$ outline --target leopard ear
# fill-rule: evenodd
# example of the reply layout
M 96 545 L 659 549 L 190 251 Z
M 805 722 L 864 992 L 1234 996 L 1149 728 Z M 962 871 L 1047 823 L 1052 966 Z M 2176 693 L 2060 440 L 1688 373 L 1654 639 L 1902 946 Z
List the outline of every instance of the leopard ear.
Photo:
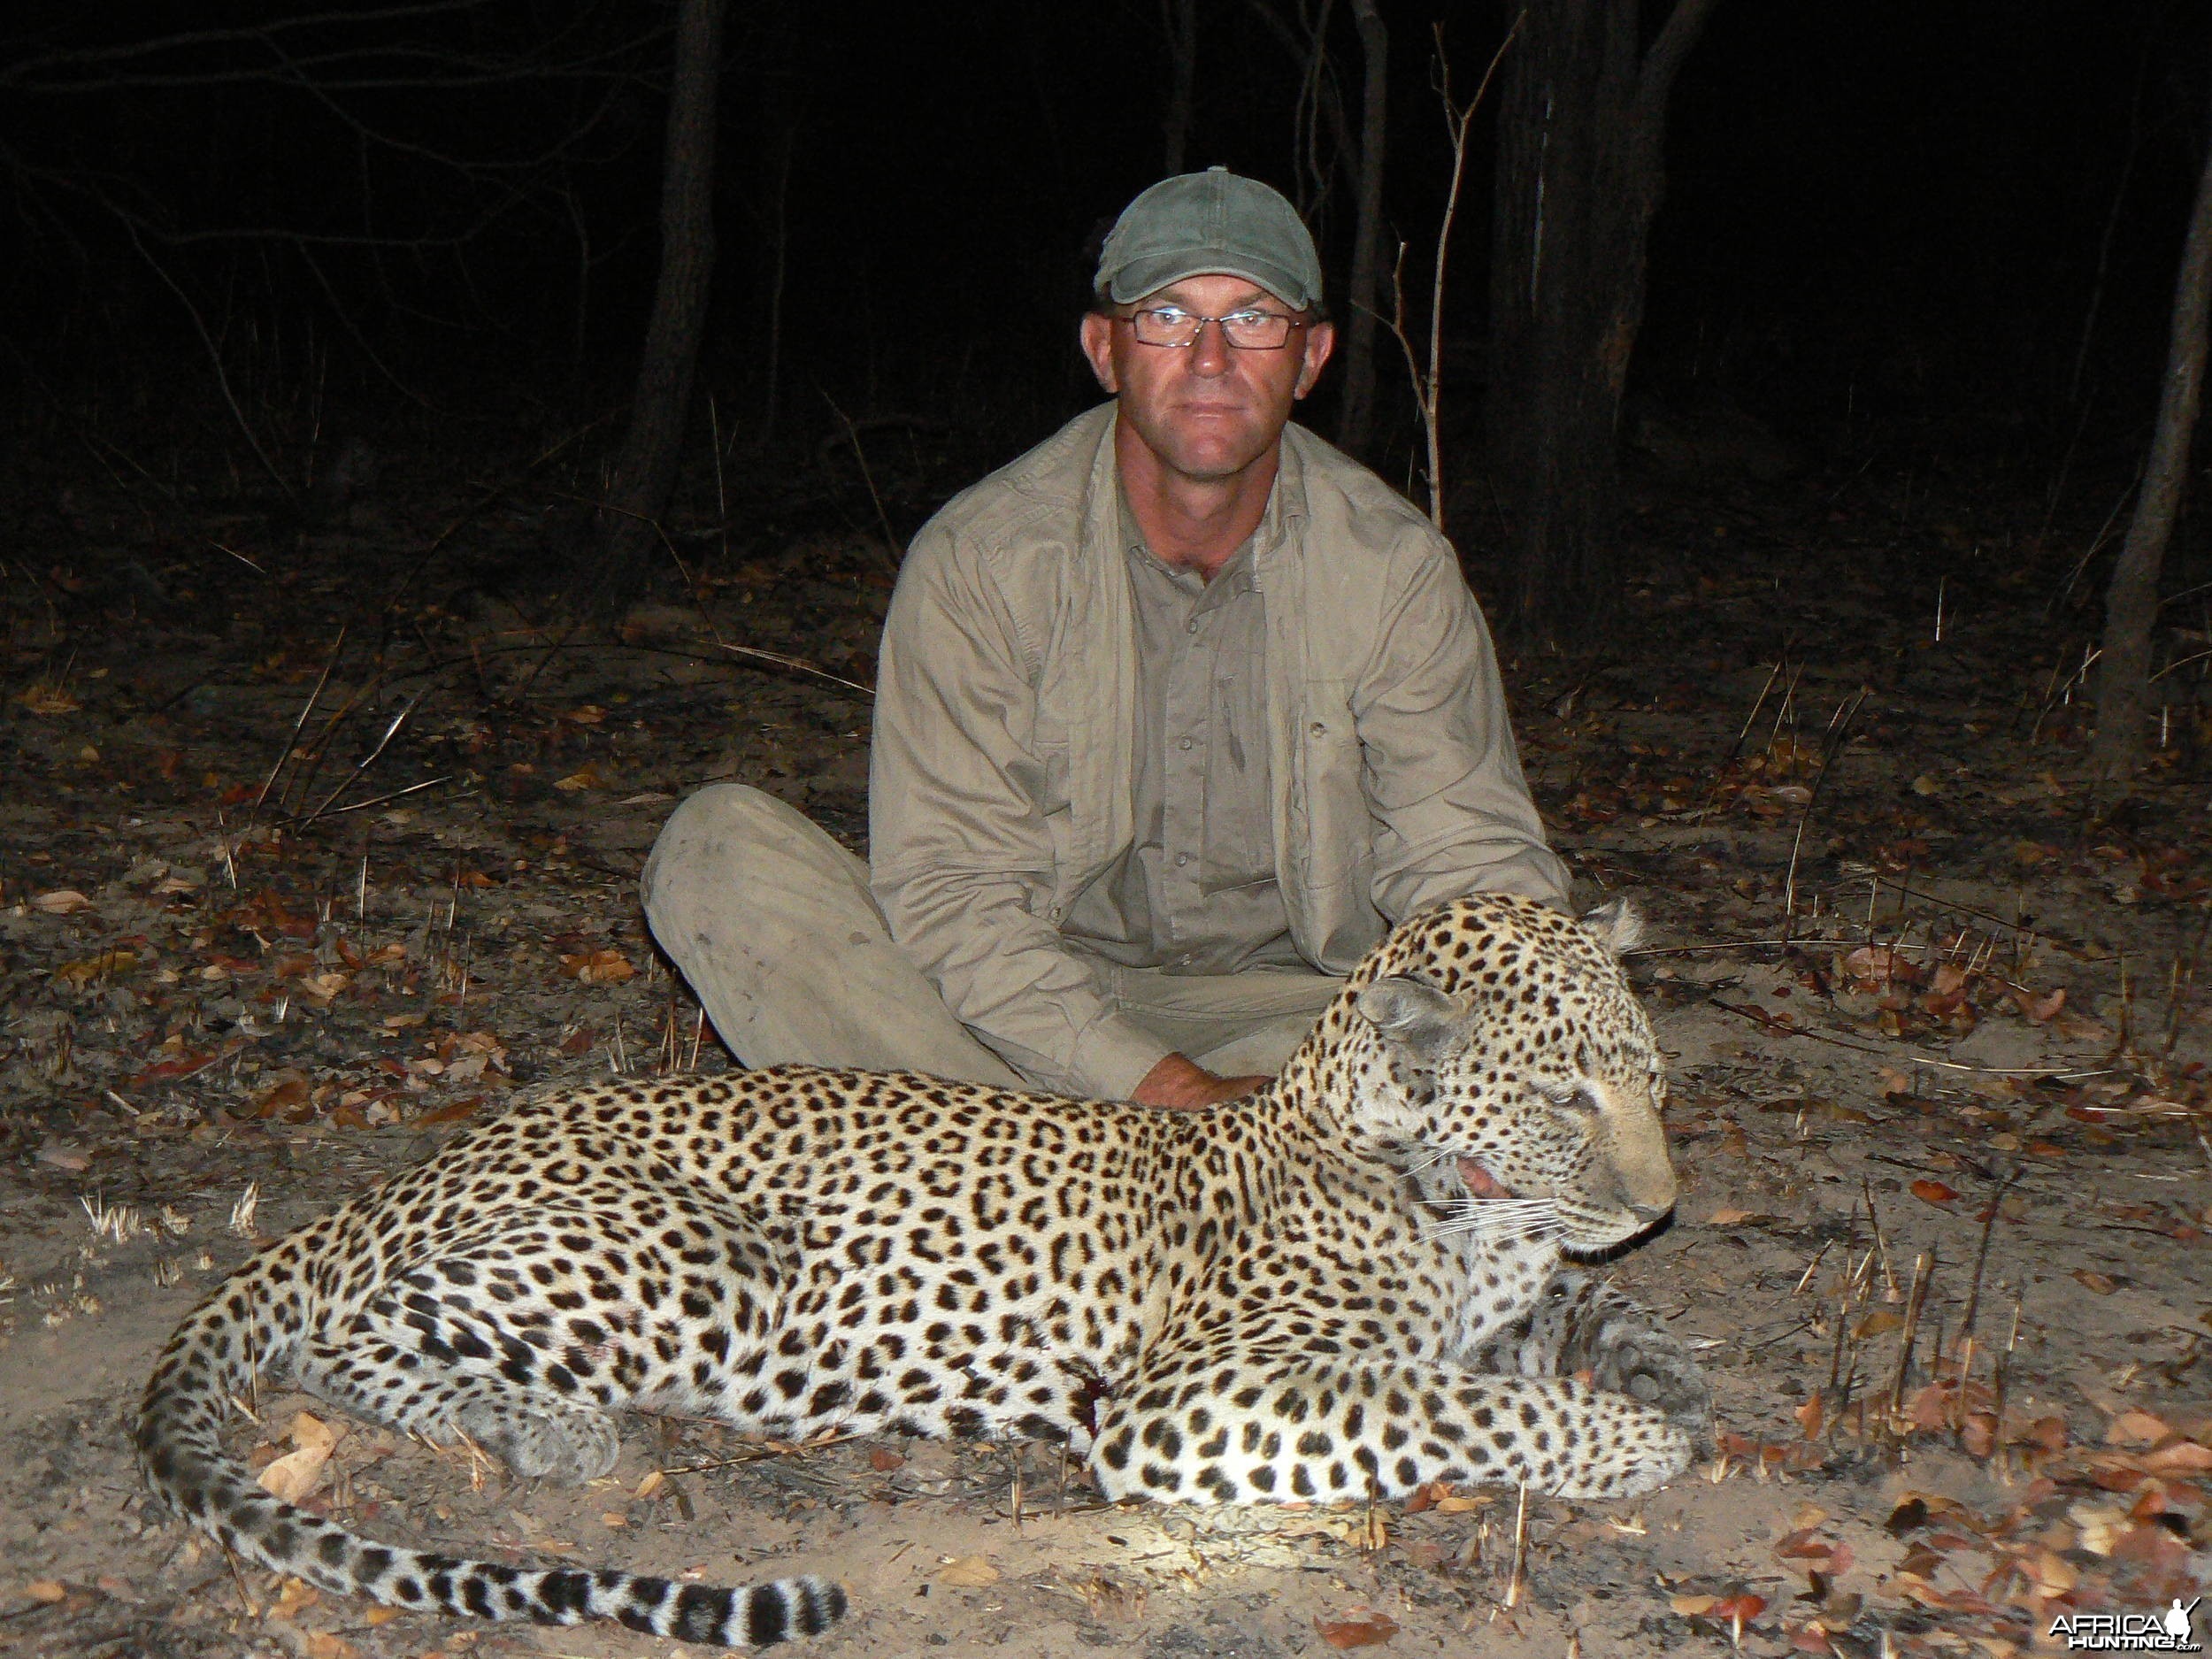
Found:
M 1360 992 L 1354 1006 L 1391 1045 L 1404 1050 L 1420 1064 L 1433 1065 L 1451 1042 L 1464 1033 L 1468 1012 L 1460 1000 L 1424 983 L 1404 977 L 1381 978 Z
M 1640 948 L 1645 937 L 1644 918 L 1630 899 L 1623 895 L 1583 915 L 1579 922 L 1617 958 Z

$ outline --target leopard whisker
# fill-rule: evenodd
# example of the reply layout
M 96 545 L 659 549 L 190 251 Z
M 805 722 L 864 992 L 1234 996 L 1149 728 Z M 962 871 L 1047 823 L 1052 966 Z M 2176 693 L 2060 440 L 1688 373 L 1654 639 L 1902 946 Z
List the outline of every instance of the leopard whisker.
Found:
M 1557 1235 L 1562 1230 L 1549 1203 L 1545 1201 L 1477 1201 L 1459 1214 L 1431 1222 L 1425 1229 L 1425 1235 L 1432 1238 L 1475 1233 L 1488 1241 L 1503 1242 Z M 1515 1213 L 1501 1214 L 1484 1213 L 1509 1209 Z
M 1527 1225 L 1545 1226 L 1556 1223 L 1556 1207 L 1548 1200 L 1506 1200 L 1502 1201 L 1461 1201 L 1452 1214 L 1443 1218 L 1448 1225 L 1499 1231 Z
M 1485 1213 L 1486 1210 L 1495 1210 L 1502 1206 L 1475 1206 L 1451 1219 L 1455 1224 L 1498 1232 L 1530 1228 L 1540 1230 L 1557 1225 L 1557 1216 L 1548 1206 L 1536 1205 L 1506 1213 Z

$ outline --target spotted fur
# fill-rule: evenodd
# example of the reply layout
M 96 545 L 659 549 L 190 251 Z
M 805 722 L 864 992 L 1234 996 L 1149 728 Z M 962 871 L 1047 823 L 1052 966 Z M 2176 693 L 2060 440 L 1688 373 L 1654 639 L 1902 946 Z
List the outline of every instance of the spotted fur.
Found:
M 406 1608 L 565 1624 L 595 1617 L 697 1641 L 754 1647 L 826 1628 L 845 1608 L 837 1586 L 806 1577 L 729 1591 L 605 1571 L 519 1569 L 372 1543 L 263 1491 L 219 1440 L 227 1404 L 257 1373 L 285 1375 L 345 1409 L 438 1440 L 465 1434 L 524 1476 L 586 1481 L 612 1468 L 619 1410 L 678 1411 L 790 1440 L 823 1433 L 1040 1434 L 1083 1449 L 1105 1494 L 1209 1503 L 1399 1496 L 1429 1482 L 1513 1482 L 1588 1498 L 1643 1493 L 1684 1469 L 1708 1406 L 1705 1383 L 1678 1343 L 1596 1282 L 1562 1269 L 1562 1253 L 1609 1250 L 1658 1225 L 1676 1194 L 1660 1122 L 1664 1071 L 1649 1027 L 1613 956 L 1632 919 L 1611 911 L 1577 923 L 1526 900 L 1486 895 L 1406 923 L 1371 954 L 1274 1085 L 1202 1115 L 1018 1094 L 930 1079 L 782 1067 L 703 1080 L 626 1080 L 558 1091 L 518 1107 L 258 1255 L 189 1316 L 161 1355 L 145 1396 L 137 1443 L 150 1481 L 190 1519 L 242 1556 L 325 1588 Z

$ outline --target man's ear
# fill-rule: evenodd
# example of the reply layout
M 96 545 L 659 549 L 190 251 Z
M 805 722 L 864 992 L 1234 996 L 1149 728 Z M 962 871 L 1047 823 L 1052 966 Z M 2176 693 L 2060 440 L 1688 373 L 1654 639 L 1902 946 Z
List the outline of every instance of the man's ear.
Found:
M 1418 981 L 1400 976 L 1379 979 L 1359 994 L 1355 1005 L 1357 1012 L 1373 1025 L 1386 1041 L 1424 1068 L 1433 1067 L 1454 1041 L 1464 1033 L 1468 1013 L 1460 1000 Z
M 1579 921 L 1616 958 L 1639 948 L 1646 935 L 1643 919 L 1631 900 L 1624 895 L 1589 911 Z
M 1301 400 L 1311 392 L 1333 353 L 1335 338 L 1333 324 L 1325 321 L 1314 325 L 1306 331 L 1303 347 L 1303 361 L 1294 395 Z
M 1118 396 L 1119 388 L 1112 361 L 1112 336 L 1114 319 L 1096 311 L 1087 311 L 1081 320 L 1079 335 L 1080 347 L 1102 389 L 1110 396 Z

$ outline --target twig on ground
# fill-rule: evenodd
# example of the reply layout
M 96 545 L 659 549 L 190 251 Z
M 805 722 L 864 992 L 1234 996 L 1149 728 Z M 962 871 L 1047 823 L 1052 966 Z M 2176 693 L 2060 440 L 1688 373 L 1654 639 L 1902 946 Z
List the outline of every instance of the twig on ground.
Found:
M 1996 1223 L 2000 1216 L 2003 1198 L 2020 1178 L 2021 1171 L 2016 1168 L 2007 1173 L 1993 1192 L 1983 1217 L 1983 1225 L 1961 1328 L 1961 1340 L 1970 1346 L 1974 1338 L 1985 1268 Z
M 874 687 L 833 673 L 803 659 L 756 647 L 732 644 L 717 638 L 714 641 L 717 649 L 736 656 L 765 662 L 795 672 L 804 673 L 848 688 L 868 697 L 874 696 Z
M 323 669 L 295 721 L 282 749 L 256 797 L 242 835 L 250 837 L 255 823 L 278 776 L 296 749 L 300 735 L 329 680 L 343 648 L 348 628 L 342 625 Z
M 902 562 L 904 551 L 892 527 L 882 499 L 874 483 L 858 431 L 853 421 L 825 389 L 821 395 L 844 428 L 884 535 L 884 548 L 881 559 L 890 575 L 895 576 Z
M 1893 1373 L 1887 1401 L 1887 1416 L 1892 1425 L 1901 1411 L 1928 1289 L 1935 1267 L 1935 1255 L 1932 1249 L 1916 1256 L 1914 1278 L 1907 1301 L 1897 1361 Z
M 2113 1074 L 2116 1067 L 2079 1067 L 2007 1068 L 1985 1066 L 1898 1051 L 1858 1042 L 1832 1033 L 1785 1023 L 1755 1006 L 1732 1004 L 1712 997 L 1708 1005 L 1746 1018 L 1780 1035 L 1805 1038 L 1901 1064 L 1985 1076 L 2084 1079 Z
M 379 697 L 385 683 L 386 664 L 378 659 L 368 676 L 326 719 L 316 735 L 306 742 L 310 760 L 287 783 L 280 800 L 280 809 L 288 813 L 311 795 L 312 788 L 329 754 L 335 734 L 363 703 Z
M 1847 740 L 1852 725 L 1870 688 L 1863 686 L 1855 696 L 1838 707 L 1831 719 L 1817 768 L 1795 829 L 1786 879 L 1783 930 L 1786 942 L 1794 923 L 1795 879 L 1804 835 L 1832 766 Z
M 1862 1192 L 1885 1281 L 1885 1302 L 1896 1302 L 1901 1298 L 1869 1179 L 1862 1175 Z
M 1525 1570 L 1526 1540 L 1527 1484 L 1525 1479 L 1519 1483 L 1516 1512 L 1512 1559 L 1503 1605 L 1509 1611 L 1517 1607 L 1525 1591 Z
M 324 801 L 319 808 L 298 821 L 299 827 L 304 828 L 329 812 L 337 799 L 373 764 L 426 695 L 426 691 L 417 693 L 395 716 L 376 744 L 347 777 Z
M 448 774 L 428 780 L 342 807 L 319 812 L 314 817 L 303 821 L 301 826 L 324 818 L 334 818 L 369 809 L 404 796 L 453 781 L 455 775 Z
M 2212 909 L 2208 909 L 2197 931 L 2197 939 L 2185 967 L 2181 956 L 2176 956 L 2170 977 L 2170 987 L 2163 1023 L 2164 1029 L 2160 1058 L 2170 1062 L 2176 1050 L 2186 1019 L 2188 1000 L 2212 937 Z
M 2016 1294 L 2016 1304 L 2007 1344 L 1995 1356 L 1992 1386 L 1993 1425 L 1989 1461 L 1996 1466 L 2001 1479 L 2009 1485 L 2009 1467 L 2004 1457 L 2005 1437 L 2004 1430 L 2009 1363 L 2018 1341 L 2024 1294 L 2023 1291 Z
M 1751 709 L 1730 749 L 1715 771 L 1716 780 L 1697 816 L 1701 825 L 1709 815 L 1718 795 L 1721 778 L 1739 757 L 1748 733 L 1776 680 L 1783 672 L 1784 663 L 1778 659 L 1772 665 Z

